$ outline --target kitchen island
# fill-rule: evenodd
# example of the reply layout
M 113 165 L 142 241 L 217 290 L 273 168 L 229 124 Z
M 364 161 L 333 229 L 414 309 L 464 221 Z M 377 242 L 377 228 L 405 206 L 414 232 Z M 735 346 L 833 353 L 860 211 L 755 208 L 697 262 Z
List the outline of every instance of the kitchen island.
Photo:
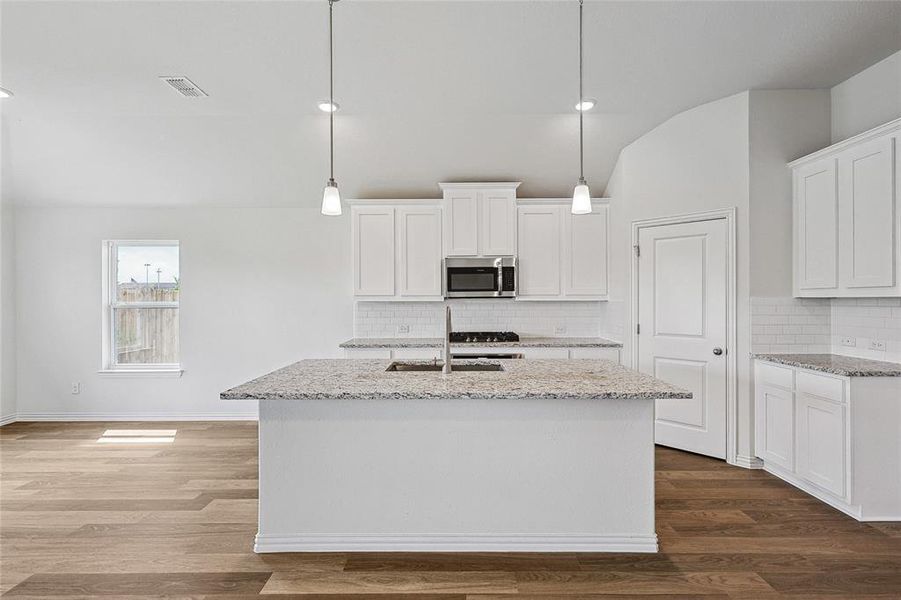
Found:
M 389 360 L 304 360 L 222 393 L 221 399 L 259 399 L 259 529 L 255 544 L 256 552 L 399 551 L 527 551 L 654 552 L 657 548 L 654 520 L 654 401 L 658 398 L 688 398 L 691 394 L 646 375 L 603 360 L 503 360 L 454 362 L 455 372 L 442 374 L 439 363 L 393 363 Z

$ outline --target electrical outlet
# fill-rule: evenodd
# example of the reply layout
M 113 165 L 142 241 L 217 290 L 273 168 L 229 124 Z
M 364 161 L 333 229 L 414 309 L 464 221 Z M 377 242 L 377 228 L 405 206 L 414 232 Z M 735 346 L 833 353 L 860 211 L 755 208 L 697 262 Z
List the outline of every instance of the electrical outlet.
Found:
M 886 345 L 884 341 L 878 340 L 871 340 L 869 348 L 870 350 L 881 351 L 886 351 Z
M 566 327 L 562 325 L 559 325 L 555 326 L 554 331 L 555 335 L 562 335 L 566 333 Z
M 852 337 L 843 337 L 841 340 L 841 345 L 847 347 L 856 347 L 856 338 Z
M 409 334 L 410 332 L 410 328 L 408 324 L 400 324 L 397 328 L 397 333 L 400 334 Z
M 72 382 L 71 387 L 71 394 L 75 395 L 80 394 L 81 390 L 81 383 L 77 381 L 76 382 Z

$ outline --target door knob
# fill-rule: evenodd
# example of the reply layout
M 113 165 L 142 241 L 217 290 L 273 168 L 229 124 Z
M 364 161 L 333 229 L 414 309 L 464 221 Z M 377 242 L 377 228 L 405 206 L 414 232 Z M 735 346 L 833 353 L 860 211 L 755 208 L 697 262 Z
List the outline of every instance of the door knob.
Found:
M 714 355 L 719 356 L 723 354 L 724 352 L 723 348 L 717 347 L 713 349 L 713 353 Z

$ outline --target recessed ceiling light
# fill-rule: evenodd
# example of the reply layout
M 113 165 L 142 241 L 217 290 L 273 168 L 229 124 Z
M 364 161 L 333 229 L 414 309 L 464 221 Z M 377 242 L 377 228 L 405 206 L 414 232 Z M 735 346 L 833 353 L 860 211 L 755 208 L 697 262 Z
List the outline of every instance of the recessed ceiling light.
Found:
M 329 113 L 338 111 L 340 109 L 340 105 L 335 102 L 331 102 L 324 100 L 325 101 L 320 101 L 317 105 L 319 109 L 323 112 Z
M 8 98 L 13 96 L 12 92 L 6 89 L 2 88 L 0 88 L 0 98 Z
M 596 104 L 596 100 L 592 99 L 583 99 L 583 101 L 575 105 L 575 109 L 582 112 L 589 111 L 594 108 Z

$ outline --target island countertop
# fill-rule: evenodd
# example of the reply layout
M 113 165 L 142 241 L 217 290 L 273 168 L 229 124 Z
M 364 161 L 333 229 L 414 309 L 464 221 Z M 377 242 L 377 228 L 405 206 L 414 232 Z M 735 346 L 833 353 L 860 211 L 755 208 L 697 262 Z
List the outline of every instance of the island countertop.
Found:
M 486 399 L 621 399 L 691 398 L 691 393 L 610 361 L 585 359 L 455 361 L 454 365 L 478 362 L 500 363 L 504 370 L 496 372 L 456 372 L 446 375 L 440 372 L 388 372 L 392 360 L 330 359 L 309 359 L 295 363 L 221 393 L 220 399 L 300 400 L 360 399 L 364 400 L 457 398 Z M 426 363 L 430 361 L 403 361 Z
M 470 347 L 491 347 L 504 348 L 527 347 L 560 348 L 621 348 L 623 343 L 600 337 L 523 337 L 517 342 L 489 342 L 451 343 L 452 348 L 459 349 Z M 372 348 L 438 348 L 443 347 L 444 339 L 439 337 L 431 338 L 408 337 L 384 338 L 371 338 L 361 337 L 351 339 L 339 344 L 340 348 L 349 349 Z

